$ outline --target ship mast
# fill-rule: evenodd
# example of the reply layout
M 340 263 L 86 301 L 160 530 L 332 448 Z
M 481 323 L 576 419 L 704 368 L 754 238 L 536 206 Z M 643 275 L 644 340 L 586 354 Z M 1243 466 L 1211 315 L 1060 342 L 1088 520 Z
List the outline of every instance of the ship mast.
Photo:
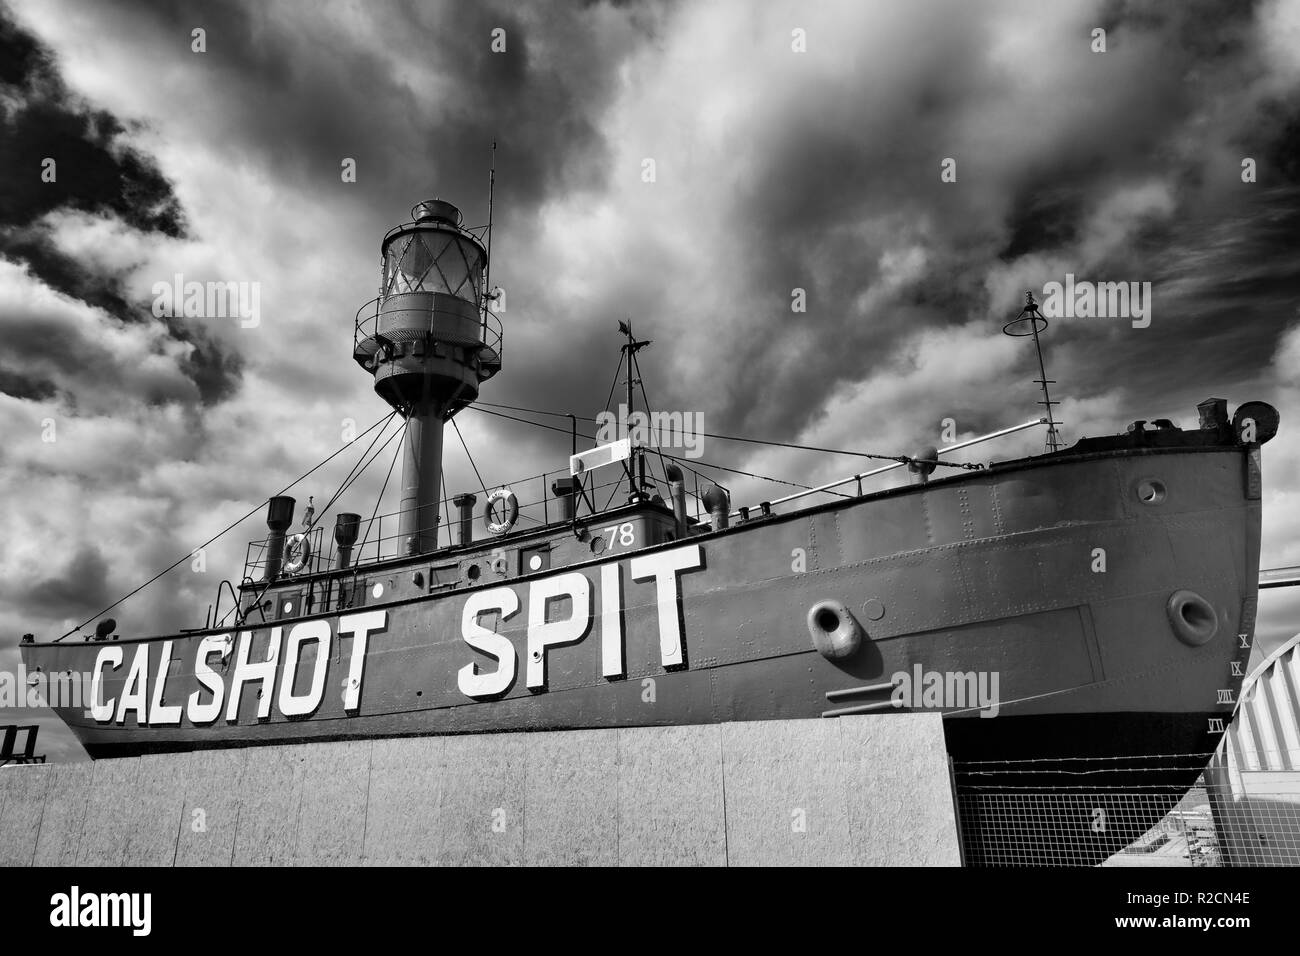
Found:
M 1061 403 L 1050 400 L 1048 385 L 1057 383 L 1046 378 L 1045 366 L 1040 339 L 1040 332 L 1048 328 L 1048 322 L 1042 315 L 1031 291 L 1026 291 L 1026 303 L 1020 314 L 1003 328 L 1004 334 L 1015 336 L 1032 335 L 1041 377 L 1034 381 L 1041 386 L 1043 400 L 1038 403 L 1046 408 L 1046 422 L 1048 427 L 1044 451 L 1054 452 L 1059 450 L 1060 441 L 1057 429 L 1058 422 L 1054 418 L 1053 407 Z
M 641 381 L 634 376 L 636 352 L 652 344 L 652 340 L 635 340 L 629 318 L 628 322 L 618 321 L 619 331 L 625 335 L 627 341 L 621 347 L 621 364 L 625 365 L 626 377 L 626 394 L 625 415 L 623 425 L 625 434 L 631 437 L 631 420 L 634 398 L 634 386 Z M 640 501 L 645 497 L 636 479 L 636 469 L 632 461 L 641 462 L 642 450 L 637 449 L 634 458 L 629 458 L 626 467 L 628 482 L 629 503 Z

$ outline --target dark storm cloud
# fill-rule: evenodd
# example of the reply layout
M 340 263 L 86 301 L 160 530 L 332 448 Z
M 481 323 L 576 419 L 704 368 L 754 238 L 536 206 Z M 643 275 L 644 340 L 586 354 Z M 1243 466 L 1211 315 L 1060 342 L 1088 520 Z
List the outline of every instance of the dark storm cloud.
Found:
M 1053 188 L 1045 186 L 1038 189 L 1024 189 L 1015 198 L 1006 220 L 1008 236 L 999 258 L 1013 260 L 1038 250 L 1063 246 L 1076 240 L 1084 211 L 1084 197 L 1079 190 L 1067 187 Z
M 1088 50 L 1087 34 L 1042 33 L 1031 57 L 1014 64 L 990 62 L 1002 22 L 972 14 L 932 17 L 922 41 L 892 66 L 885 96 L 867 58 L 846 55 L 862 37 L 836 38 L 844 68 L 837 77 L 815 74 L 772 99 L 735 147 L 752 158 L 754 170 L 728 188 L 727 229 L 744 247 L 742 271 L 725 278 L 747 293 L 745 321 L 754 334 L 707 345 L 719 358 L 741 368 L 715 424 L 739 432 L 793 435 L 837 390 L 870 374 L 917 328 L 957 324 L 1009 305 L 992 301 L 984 283 L 989 266 L 1075 244 L 1085 220 L 1112 191 L 1146 175 L 1163 180 L 1179 206 L 1162 234 L 1167 247 L 1190 248 L 1207 173 L 1181 140 L 1209 132 L 1265 159 L 1267 175 L 1294 178 L 1295 107 L 1286 97 L 1267 100 L 1257 116 L 1205 116 L 1205 104 L 1232 97 L 1260 71 L 1251 8 L 1214 1 L 1175 7 L 1114 2 L 1098 8 L 1094 21 L 1108 29 L 1111 52 L 1099 57 Z M 170 67 L 205 73 L 227 109 L 213 111 L 211 148 L 346 209 L 377 237 L 420 196 L 433 191 L 460 203 L 472 224 L 485 219 L 485 158 L 492 139 L 499 139 L 497 278 L 509 283 L 513 254 L 528 257 L 538 211 L 549 200 L 600 192 L 612 176 L 602 117 L 619 87 L 619 70 L 632 53 L 654 44 L 672 6 L 631 5 L 639 16 L 612 28 L 597 15 L 607 6 L 393 3 L 369 7 L 363 31 L 350 22 L 360 11 L 339 5 L 139 2 L 111 4 L 121 27 Z M 583 333 L 550 339 L 492 388 L 502 400 L 590 410 L 600 406 L 617 345 L 611 335 L 613 317 L 635 315 L 662 329 L 663 288 L 673 276 L 646 279 L 631 262 L 625 275 L 608 278 L 574 314 Z M 856 224 L 887 223 L 926 251 L 925 269 L 859 316 L 852 304 L 881 284 L 881 241 L 851 234 Z M 670 378 L 676 343 L 662 341 L 647 365 L 663 362 L 658 403 L 692 408 L 691 383 Z M 208 392 L 232 380 L 234 360 L 200 350 L 195 374 Z M 1153 244 L 1120 263 L 1153 279 L 1176 271 Z M 1066 95 L 1050 87 L 1037 102 L 1020 88 L 1060 74 L 1074 79 Z M 960 183 L 939 183 L 938 159 L 960 151 Z M 339 161 L 346 156 L 359 160 L 359 183 L 339 192 Z M 1167 325 L 1125 355 L 1165 350 Z M 760 82 L 774 51 L 763 47 L 753 55 L 753 79 Z M 810 312 L 790 312 L 790 290 L 808 288 Z M 1024 118 L 997 113 L 998 103 L 1020 97 Z M 491 31 L 505 29 L 509 55 L 491 52 Z M 190 52 L 190 30 L 206 30 L 207 53 Z M 509 316 L 512 323 L 551 319 L 541 309 Z M 969 134 L 985 114 L 996 134 Z M 1248 360 L 1267 350 L 1266 337 L 1255 336 Z M 1234 227 L 1246 235 L 1259 224 L 1244 218 Z M 1071 341 L 1076 330 L 1057 329 L 1058 340 Z M 798 394 L 799 401 L 772 401 L 777 394 Z
M 65 613 L 92 613 L 111 600 L 108 563 L 98 549 L 91 545 L 84 545 L 70 556 L 59 573 L 26 586 L 6 588 L 5 600 L 19 609 L 40 614 L 54 607 Z
M 0 364 L 0 390 L 19 398 L 47 398 L 60 394 L 68 409 L 106 413 L 121 412 L 128 403 L 140 402 L 151 405 L 178 403 L 189 406 L 202 391 L 202 379 L 212 374 L 192 356 L 178 359 L 179 375 L 169 369 L 153 368 L 141 362 L 143 355 L 119 355 L 105 349 L 92 328 L 62 321 L 54 315 L 16 312 L 6 316 L 3 334 L 6 355 L 22 361 L 21 371 L 6 370 Z M 209 381 L 212 391 L 229 387 L 227 381 Z M 77 386 L 89 378 L 95 388 L 79 391 Z M 58 382 L 75 383 L 59 389 Z
M 53 211 L 71 211 L 110 216 L 139 231 L 177 238 L 185 235 L 184 215 L 169 183 L 151 159 L 121 142 L 127 129 L 117 117 L 84 104 L 69 93 L 47 48 L 13 21 L 9 11 L 0 4 L 0 92 L 4 134 L 0 141 L 0 255 L 24 265 L 48 287 L 102 310 L 122 322 L 136 322 L 149 315 L 148 304 L 129 302 L 123 290 L 121 276 L 91 268 L 60 251 L 39 220 Z M 207 405 L 229 396 L 237 386 L 240 368 L 238 357 L 224 353 L 203 334 L 172 320 L 166 320 L 171 337 L 196 346 L 181 366 L 195 384 L 199 399 Z M 41 181 L 42 163 L 47 157 L 56 160 L 55 182 Z M 13 382 L 17 373 L 11 368 L 0 382 Z
M 1123 354 L 1123 364 L 1150 364 L 1154 356 L 1193 353 L 1186 369 L 1209 379 L 1217 357 L 1209 346 L 1226 320 L 1236 322 L 1237 372 L 1264 367 L 1284 323 L 1283 316 L 1256 314 L 1280 292 L 1294 297 L 1300 288 L 1300 272 L 1267 212 L 1280 212 L 1290 224 L 1300 212 L 1300 192 L 1267 189 L 1269 183 L 1295 181 L 1296 100 L 1269 99 L 1253 114 L 1207 116 L 1207 105 L 1238 94 L 1261 70 L 1249 8 L 1234 2 L 1181 5 L 1114 4 L 1102 16 L 1110 28 L 1110 54 L 1091 54 L 1086 35 L 1041 37 L 1041 56 L 1012 74 L 1021 79 L 1059 70 L 1079 77 L 1073 100 L 1028 101 L 1023 129 L 1006 128 L 1004 147 L 981 155 L 961 136 L 962 120 L 988 111 L 1007 80 L 982 56 L 997 40 L 957 15 L 914 54 L 928 68 L 925 81 L 898 85 L 896 100 L 859 116 L 855 98 L 828 96 L 824 85 L 810 85 L 796 97 L 803 110 L 769 125 L 753 187 L 736 193 L 734 233 L 746 237 L 749 266 L 746 280 L 772 307 L 754 316 L 755 334 L 733 344 L 735 365 L 745 370 L 724 413 L 729 426 L 754 433 L 793 435 L 839 387 L 870 374 L 916 328 L 954 324 L 1009 304 L 992 301 L 981 285 L 991 262 L 1069 249 L 1085 221 L 1118 187 L 1149 176 L 1166 183 L 1177 207 L 1159 232 L 1164 246 L 1138 245 L 1097 266 L 1098 278 L 1159 279 L 1178 270 L 1177 255 L 1198 250 L 1204 204 L 1218 194 L 1238 190 L 1223 206 L 1236 242 L 1230 259 L 1218 262 L 1199 290 L 1222 309 L 1194 321 L 1183 298 L 1163 298 L 1157 327 Z M 892 217 L 903 226 L 925 217 L 935 227 L 925 238 L 928 268 L 868 321 L 851 321 L 850 304 L 877 281 L 876 246 L 826 240 L 838 225 Z M 1242 154 L 1267 158 L 1259 186 L 1242 186 L 1235 165 L 1207 173 L 1202 162 L 1215 137 L 1241 145 Z M 808 291 L 817 306 L 802 316 L 788 310 L 790 290 L 814 275 L 823 278 Z M 1049 142 L 1031 144 L 1035 122 L 1061 115 L 1073 116 Z M 1121 385 L 1126 379 L 1109 375 L 1071 383 L 1078 398 Z M 958 184 L 939 183 L 939 159 L 960 152 Z M 1061 327 L 1056 333 L 1062 344 L 1118 331 Z M 1146 53 L 1141 61 L 1115 59 L 1141 44 Z M 799 394 L 798 402 L 767 402 L 763 396 Z M 1234 289 L 1239 266 L 1252 278 Z M 1187 137 L 1206 137 L 1206 143 L 1187 146 Z
M 283 2 L 266 8 L 233 2 L 142 3 L 113 4 L 135 35 L 194 69 L 206 70 L 224 99 L 247 105 L 213 143 L 236 163 L 254 159 L 287 183 L 315 183 L 330 203 L 353 205 L 370 243 L 403 218 L 414 200 L 435 193 L 458 203 L 472 226 L 487 221 L 487 164 L 492 141 L 498 141 L 494 280 L 510 285 L 511 273 L 531 253 L 530 240 L 543 204 L 577 194 L 599 195 L 611 174 L 610 147 L 600 129 L 601 117 L 618 89 L 618 69 L 633 51 L 654 40 L 660 13 L 673 3 L 619 4 L 626 21 L 603 27 L 592 8 L 561 2 L 540 4 L 395 2 L 371 6 L 368 25 L 382 41 L 382 52 L 350 41 L 333 17 L 342 8 L 326 4 L 321 23 L 307 21 L 315 7 Z M 612 287 L 607 300 L 589 313 L 594 336 L 577 341 L 549 337 L 537 354 L 508 351 L 511 371 L 486 399 L 536 401 L 537 394 L 588 415 L 599 405 L 619 347 L 617 337 L 600 335 L 625 308 L 644 315 L 662 304 Z M 494 419 L 514 448 L 541 450 L 562 437 Z M 358 182 L 339 191 L 341 158 L 357 159 Z M 205 29 L 208 53 L 190 54 L 190 30 Z M 505 29 L 507 54 L 491 51 L 492 30 Z M 544 314 L 517 310 L 507 322 L 547 321 Z
M 89 212 L 111 212 L 136 229 L 178 236 L 183 233 L 182 214 L 167 182 L 148 158 L 116 142 L 126 129 L 113 115 L 77 102 L 68 93 L 49 51 L 13 21 L 9 9 L 0 6 L 0 81 L 5 97 L 14 101 L 4 112 L 6 136 L 0 143 L 0 157 L 5 175 L 0 180 L 0 224 L 7 228 L 29 225 L 41 216 L 56 209 L 74 209 Z M 41 161 L 46 157 L 56 158 L 63 172 L 55 182 L 40 182 Z
M 0 391 L 17 398 L 35 401 L 43 401 L 54 397 L 58 391 L 57 386 L 50 380 L 0 368 Z
M 1259 390 L 1270 376 L 1269 368 L 1283 332 L 1295 320 L 1300 299 L 1300 266 L 1293 254 L 1294 235 L 1300 234 L 1300 187 L 1299 183 L 1274 187 L 1241 185 L 1245 194 L 1208 216 L 1188 209 L 1170 227 L 1152 230 L 1138 250 L 1139 260 L 1153 281 L 1162 320 L 1144 330 L 1143 349 L 1129 353 L 1117 349 L 1110 377 L 1117 381 L 1145 381 L 1150 391 L 1186 405 L 1195 396 L 1230 383 Z M 1271 398 L 1267 394 L 1231 395 L 1234 401 Z M 1134 266 L 1115 262 L 1112 271 L 1134 273 Z M 1161 355 L 1166 361 L 1151 361 Z
M 9 87 L 5 92 L 27 98 L 7 116 L 7 135 L 0 156 L 7 174 L 0 188 L 0 210 L 6 226 L 30 224 L 40 216 L 57 209 L 72 209 L 89 212 L 110 212 L 135 228 L 177 237 L 183 233 L 180 211 L 169 185 L 150 161 L 128 148 L 116 148 L 113 141 L 127 130 L 106 112 L 80 110 L 62 97 L 51 100 L 49 85 L 58 81 L 51 75 L 25 87 Z M 56 159 L 60 174 L 55 182 L 41 182 L 38 177 L 44 157 Z
M 204 149 L 236 169 L 254 167 L 279 184 L 283 196 L 300 189 L 307 203 L 316 195 L 375 244 L 389 226 L 404 219 L 413 201 L 434 194 L 455 200 L 472 226 L 487 219 L 487 169 L 491 143 L 498 141 L 496 224 L 526 251 L 541 207 L 552 199 L 601 190 L 610 174 L 609 147 L 598 126 L 618 86 L 617 71 L 628 55 L 653 37 L 667 3 L 621 4 L 617 23 L 594 14 L 601 5 L 393 2 L 364 8 L 367 40 L 359 43 L 346 18 L 360 13 L 340 4 L 207 2 L 154 3 L 125 0 L 111 4 L 116 28 L 154 52 L 161 73 L 171 69 L 203 73 L 222 108 L 212 110 Z M 191 373 L 205 395 L 225 396 L 241 365 L 237 357 L 200 347 Z M 76 267 L 47 259 L 42 267 L 69 288 L 85 281 L 69 275 Z M 116 311 L 115 288 L 101 284 L 81 293 Z M 543 368 L 562 363 L 574 350 L 553 340 L 554 354 L 537 356 Z M 322 236 L 315 252 L 304 236 L 304 254 L 338 254 L 339 242 Z M 345 157 L 357 160 L 357 183 L 342 185 L 339 165 Z M 510 261 L 496 254 L 492 279 L 509 281 Z M 191 30 L 205 30 L 207 53 L 191 52 Z M 493 30 L 504 29 L 507 54 L 492 52 Z M 195 336 L 192 327 L 177 327 L 173 336 Z M 360 259 L 346 260 L 362 276 Z M 580 407 L 595 403 L 594 390 Z
M 1295 100 L 1271 99 L 1262 104 L 1257 127 L 1267 131 L 1263 141 L 1264 170 L 1262 182 L 1300 183 L 1300 105 Z
M 595 123 L 616 86 L 614 72 L 625 53 L 645 36 L 601 34 L 588 11 L 565 2 L 539 4 L 394 2 L 365 8 L 380 45 L 354 43 L 337 17 L 349 11 L 340 4 L 280 3 L 265 6 L 203 0 L 164 4 L 131 0 L 111 4 L 126 22 L 166 56 L 185 57 L 190 68 L 206 70 L 224 98 L 245 106 L 222 138 L 234 159 L 253 155 L 285 176 L 334 188 L 345 156 L 358 160 L 358 184 L 337 198 L 369 207 L 380 224 L 433 191 L 458 200 L 471 224 L 486 218 L 487 157 L 494 138 L 501 149 L 498 202 L 515 220 L 526 220 L 547 197 L 571 189 L 598 189 L 604 174 L 606 145 Z M 207 54 L 189 53 L 191 29 L 205 29 Z M 505 30 L 506 54 L 492 52 L 492 31 Z

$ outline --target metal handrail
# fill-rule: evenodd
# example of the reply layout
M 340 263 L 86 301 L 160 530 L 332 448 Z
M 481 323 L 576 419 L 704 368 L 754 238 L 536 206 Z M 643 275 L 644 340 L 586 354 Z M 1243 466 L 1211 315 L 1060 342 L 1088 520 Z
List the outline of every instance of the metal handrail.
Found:
M 224 579 L 219 583 L 217 598 L 212 610 L 212 624 L 215 625 L 219 621 L 224 621 L 224 617 L 220 616 L 220 606 L 223 589 L 229 590 L 232 599 L 236 626 L 242 625 L 244 617 L 240 607 L 240 600 L 233 584 L 229 579 Z M 232 612 L 227 611 L 227 616 Z
M 366 526 L 377 532 L 372 536 L 368 532 L 355 548 L 349 569 L 401 556 L 401 532 L 384 534 L 383 524 L 387 518 L 391 529 L 394 518 L 400 521 L 401 511 L 392 511 L 375 516 Z M 561 497 L 551 494 L 549 479 L 553 476 L 569 476 L 568 469 L 557 469 L 492 487 L 522 488 L 539 479 L 542 483 L 542 497 L 519 502 L 520 519 L 536 522 L 540 526 L 549 523 L 550 502 Z M 827 491 L 902 467 L 906 462 L 892 462 L 886 465 L 772 500 L 767 505 L 775 506 Z M 332 569 L 336 558 L 336 545 L 331 536 L 326 551 L 322 549 L 323 526 L 317 525 L 311 529 L 312 555 L 309 566 L 311 572 Z M 938 449 L 939 456 L 1047 423 L 1045 419 L 1039 418 Z M 264 571 L 266 539 L 250 541 L 246 550 L 245 579 L 259 569 Z M 447 521 L 437 527 L 435 548 L 451 547 L 455 542 L 455 528 L 459 525 L 454 515 L 448 514 Z M 675 459 L 678 465 L 695 477 L 694 517 L 698 520 L 705 516 L 698 484 L 700 477 L 712 484 L 713 480 L 679 459 Z M 591 496 L 622 484 L 625 478 L 621 475 L 585 490 Z M 1261 587 L 1278 587 L 1293 583 L 1300 584 L 1300 569 L 1283 569 L 1296 572 L 1295 580 L 1265 584 L 1261 575 Z M 426 506 L 441 510 L 448 502 L 443 501 Z M 528 509 L 540 509 L 541 516 L 527 514 Z M 731 512 L 733 517 L 741 516 L 741 510 Z
M 376 533 L 365 535 L 353 548 L 353 556 L 347 570 L 401 556 L 401 532 L 385 534 L 383 527 L 386 518 L 391 530 L 395 519 L 400 522 L 401 510 L 376 515 L 362 522 Z M 512 487 L 518 489 L 540 479 L 543 486 L 543 496 L 519 502 L 519 519 L 535 522 L 539 527 L 549 523 L 550 503 L 562 497 L 551 493 L 549 478 L 569 475 L 568 469 L 559 469 L 527 477 L 519 481 L 489 487 Z M 331 537 L 326 545 L 323 541 L 323 526 L 314 525 L 311 532 L 312 554 L 308 567 L 310 573 L 331 570 L 336 562 L 337 546 Z M 248 580 L 266 569 L 265 555 L 267 538 L 247 542 L 244 580 Z M 448 520 L 437 527 L 435 549 L 449 547 L 456 543 L 455 531 L 459 523 L 454 515 L 448 515 Z M 587 489 L 589 493 L 604 491 L 623 483 L 622 476 Z M 440 509 L 449 502 L 437 502 L 424 506 Z M 541 517 L 527 513 L 528 509 L 540 510 Z M 475 543 L 490 542 L 491 538 L 478 538 Z M 579 520 L 588 520 L 588 515 Z
M 479 339 L 474 345 L 491 349 L 495 352 L 499 363 L 504 360 L 504 328 L 500 317 L 487 307 L 480 307 Z M 380 305 L 386 297 L 378 296 L 362 304 L 357 311 L 354 321 L 354 354 L 361 340 L 371 338 L 379 340 L 378 323 L 380 316 Z M 393 310 L 392 314 L 405 311 L 427 313 L 424 309 Z M 432 319 L 428 331 L 432 332 Z
M 389 229 L 381 240 L 381 248 L 387 245 L 389 239 L 398 234 L 415 226 L 424 224 L 425 221 L 413 219 L 394 226 Z M 487 226 L 467 227 L 462 223 L 456 225 L 454 229 L 482 243 L 482 239 L 474 233 L 474 229 L 485 229 Z
M 1300 566 L 1293 566 L 1270 569 L 1264 569 L 1259 572 L 1258 587 L 1263 589 L 1300 586 Z
M 773 500 L 767 503 L 773 506 L 822 492 L 896 469 L 904 466 L 907 462 L 894 462 L 886 465 Z M 937 455 L 942 455 L 1039 425 L 1047 424 L 1046 418 L 1039 418 L 1014 426 L 938 449 Z M 739 516 L 740 510 L 732 512 L 732 516 Z

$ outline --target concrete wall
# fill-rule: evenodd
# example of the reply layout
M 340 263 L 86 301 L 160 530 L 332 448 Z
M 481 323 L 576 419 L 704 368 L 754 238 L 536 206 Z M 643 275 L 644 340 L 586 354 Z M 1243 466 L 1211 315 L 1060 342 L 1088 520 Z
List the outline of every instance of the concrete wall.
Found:
M 957 865 L 959 856 L 942 730 L 938 714 L 894 714 L 822 720 L 772 721 L 695 726 L 399 739 L 255 748 L 0 770 L 0 865 L 788 865 Z

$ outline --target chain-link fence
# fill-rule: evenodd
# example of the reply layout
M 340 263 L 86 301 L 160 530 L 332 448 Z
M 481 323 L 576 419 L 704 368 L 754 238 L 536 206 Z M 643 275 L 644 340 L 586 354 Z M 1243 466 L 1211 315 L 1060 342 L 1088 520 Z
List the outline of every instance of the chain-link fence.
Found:
M 954 788 L 965 864 L 975 866 L 1185 866 L 1300 865 L 1300 772 L 1252 772 L 1226 767 L 1222 755 L 1200 754 L 1124 758 L 953 764 Z

